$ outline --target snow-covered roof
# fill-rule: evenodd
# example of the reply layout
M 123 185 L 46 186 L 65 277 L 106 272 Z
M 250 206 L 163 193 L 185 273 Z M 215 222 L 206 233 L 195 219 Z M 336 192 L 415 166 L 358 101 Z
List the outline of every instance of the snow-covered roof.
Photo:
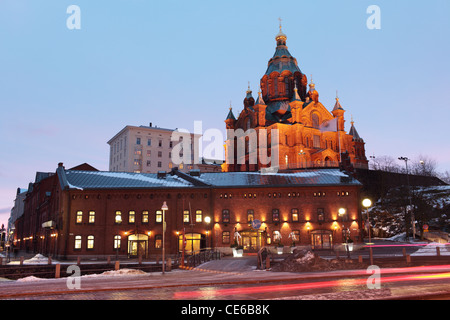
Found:
M 97 171 L 59 170 L 61 185 L 70 189 L 118 189 L 141 188 L 169 188 L 202 187 L 242 187 L 295 186 L 338 185 L 361 185 L 361 183 L 347 174 L 336 169 L 311 169 L 297 172 L 287 173 L 236 172 L 206 172 L 202 173 L 198 176 L 191 176 L 185 173 L 174 171 L 158 178 L 158 174 L 146 173 L 115 172 Z

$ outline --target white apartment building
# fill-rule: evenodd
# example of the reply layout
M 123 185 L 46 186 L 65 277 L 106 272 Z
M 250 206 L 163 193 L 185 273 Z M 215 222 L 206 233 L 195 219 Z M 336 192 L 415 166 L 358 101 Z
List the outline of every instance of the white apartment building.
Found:
M 144 173 L 156 173 L 159 171 L 169 171 L 176 166 L 181 171 L 186 172 L 193 169 L 198 169 L 199 157 L 198 140 L 202 136 L 191 134 L 185 134 L 184 139 L 190 136 L 190 140 L 182 145 L 177 145 L 183 141 L 183 137 L 181 137 L 179 142 L 171 139 L 173 133 L 178 131 L 171 129 L 161 128 L 154 126 L 150 122 L 149 126 L 133 126 L 127 125 L 111 139 L 107 142 L 110 146 L 110 152 L 109 171 L 114 171 Z M 179 158 L 185 160 L 180 163 Z M 198 139 L 195 143 L 193 139 Z

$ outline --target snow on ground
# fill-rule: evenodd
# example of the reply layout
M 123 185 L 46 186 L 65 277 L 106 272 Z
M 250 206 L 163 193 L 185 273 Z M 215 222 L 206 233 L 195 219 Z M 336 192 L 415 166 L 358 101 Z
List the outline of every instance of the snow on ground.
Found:
M 449 256 L 450 254 L 450 246 L 448 245 L 444 245 L 439 243 L 433 242 L 431 242 L 425 246 L 421 247 L 415 252 L 410 255 L 413 256 L 435 256 L 437 253 L 436 247 L 440 247 L 440 255 L 444 256 Z
M 147 273 L 141 270 L 123 268 L 125 269 L 114 270 L 110 271 L 106 271 L 100 274 L 93 274 L 80 276 L 83 278 L 92 278 L 108 276 L 120 276 L 139 275 L 143 275 L 147 274 Z M 30 276 L 22 278 L 16 280 L 19 282 L 29 282 L 36 281 L 49 280 L 53 280 L 53 278 L 40 278 L 33 276 Z
M 27 265 L 36 264 L 48 264 L 48 257 L 46 257 L 40 254 L 38 254 L 33 257 L 29 259 L 23 261 L 23 264 L 29 264 Z M 19 265 L 20 263 L 20 261 L 12 261 L 7 264 L 9 265 Z M 60 263 L 58 261 L 54 260 L 52 260 L 52 264 Z

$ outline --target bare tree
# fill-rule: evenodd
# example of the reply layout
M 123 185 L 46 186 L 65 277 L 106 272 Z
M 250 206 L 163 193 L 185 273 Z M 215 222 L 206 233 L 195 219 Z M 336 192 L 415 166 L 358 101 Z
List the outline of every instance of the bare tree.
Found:
M 373 170 L 377 170 L 396 173 L 401 172 L 401 168 L 400 167 L 396 162 L 396 161 L 393 157 L 385 155 L 381 156 L 373 157 L 371 163 L 371 169 Z
M 434 176 L 436 177 L 438 175 L 437 170 L 437 161 L 429 156 L 419 155 L 419 157 L 415 159 L 415 160 L 411 162 L 411 166 L 410 173 L 413 174 L 427 176 Z

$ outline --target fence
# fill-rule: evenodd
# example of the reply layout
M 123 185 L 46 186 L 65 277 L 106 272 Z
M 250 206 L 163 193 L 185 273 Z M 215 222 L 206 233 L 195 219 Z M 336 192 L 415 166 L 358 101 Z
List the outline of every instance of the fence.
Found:
M 195 267 L 199 265 L 208 261 L 215 260 L 220 260 L 221 258 L 221 252 L 216 249 L 202 249 L 198 251 L 194 251 L 193 253 L 187 254 L 186 258 L 188 267 Z

